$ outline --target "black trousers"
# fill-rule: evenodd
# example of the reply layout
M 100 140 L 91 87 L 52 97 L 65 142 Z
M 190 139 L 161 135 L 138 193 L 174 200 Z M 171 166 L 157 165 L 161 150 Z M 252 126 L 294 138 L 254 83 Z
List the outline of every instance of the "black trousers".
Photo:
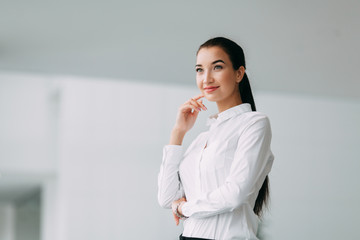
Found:
M 179 240 L 212 240 L 210 239 L 198 238 L 186 237 L 182 236 L 182 233 L 179 237 Z

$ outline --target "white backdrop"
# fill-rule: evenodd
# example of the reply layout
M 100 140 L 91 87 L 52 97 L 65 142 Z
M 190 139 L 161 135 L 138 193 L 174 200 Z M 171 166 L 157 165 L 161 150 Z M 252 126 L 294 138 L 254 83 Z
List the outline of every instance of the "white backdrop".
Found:
M 170 212 L 159 208 L 156 201 L 156 180 L 162 153 L 162 146 L 167 143 L 178 105 L 197 93 L 197 89 L 174 86 L 146 85 L 137 83 L 125 82 L 70 80 L 65 82 L 62 89 L 61 128 L 61 162 L 60 175 L 63 186 L 67 212 L 65 232 L 69 234 L 67 239 L 97 239 L 101 237 L 108 239 L 115 239 L 125 235 L 127 239 L 139 239 L 147 237 L 151 239 L 176 239 L 180 229 L 175 227 Z M 337 239 L 341 236 L 360 236 L 356 231 L 359 209 L 355 204 L 360 201 L 360 195 L 356 188 L 360 179 L 356 172 L 360 169 L 358 144 L 360 139 L 360 102 L 351 102 L 338 99 L 324 99 L 308 96 L 295 96 L 270 93 L 257 93 L 256 98 L 259 110 L 267 113 L 270 117 L 273 129 L 273 151 L 276 157 L 273 170 L 270 176 L 272 197 L 271 213 L 264 222 L 263 233 L 268 239 L 322 239 Z M 205 118 L 211 113 L 203 113 L 190 136 L 186 137 L 187 145 L 194 135 L 204 129 Z M 214 113 L 216 108 L 214 103 L 209 103 L 210 112 Z
M 52 106 L 59 106 L 58 112 L 45 108 L 40 114 L 47 116 L 46 112 L 59 120 L 56 124 L 43 126 L 57 126 L 53 141 L 57 147 L 48 155 L 56 154 L 56 162 L 39 164 L 43 172 L 47 169 L 56 172 L 56 179 L 43 179 L 44 192 L 43 197 L 43 240 L 116 239 L 176 239 L 181 232 L 181 227 L 176 227 L 169 210 L 161 209 L 157 203 L 157 175 L 160 165 L 163 145 L 167 144 L 178 106 L 190 97 L 197 94 L 197 88 L 169 85 L 145 84 L 137 82 L 91 79 L 68 77 L 49 78 L 50 84 L 45 79 L 33 84 L 44 85 L 43 94 L 56 91 L 58 104 Z M 312 239 L 359 239 L 360 234 L 357 230 L 360 198 L 360 194 L 357 190 L 360 177 L 357 173 L 360 168 L 358 143 L 360 142 L 360 102 L 340 99 L 328 99 L 303 95 L 289 95 L 271 92 L 254 92 L 258 110 L 269 115 L 273 131 L 272 149 L 276 158 L 270 175 L 271 191 L 271 208 L 262 225 L 262 234 L 269 240 L 291 239 L 295 240 Z M 205 130 L 206 116 L 216 112 L 216 106 L 212 103 L 206 102 L 209 110 L 201 114 L 194 128 L 185 139 L 186 146 L 200 131 Z M 16 77 L 12 78 L 8 76 L 0 84 L 13 84 Z M 6 160 L 0 162 L 0 169 L 7 165 Z M 20 164 L 23 159 L 19 157 L 16 161 Z M 40 148 L 34 147 L 33 151 L 40 151 Z M 25 124 L 28 119 L 21 119 Z M 19 111 L 23 107 L 18 105 Z

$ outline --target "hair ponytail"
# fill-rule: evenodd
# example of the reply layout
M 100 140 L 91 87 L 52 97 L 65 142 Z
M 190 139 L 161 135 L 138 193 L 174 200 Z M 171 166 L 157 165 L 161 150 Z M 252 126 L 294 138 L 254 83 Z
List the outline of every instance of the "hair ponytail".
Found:
M 267 175 L 260 189 L 257 197 L 255 203 L 254 208 L 253 210 L 256 215 L 261 216 L 263 212 L 263 206 L 267 207 L 269 199 L 269 178 Z
M 248 103 L 251 105 L 252 111 L 256 111 L 256 108 L 252 92 L 250 85 L 249 80 L 246 73 L 245 73 L 242 80 L 239 84 L 239 90 L 241 98 L 243 103 Z
M 260 189 L 257 197 L 255 203 L 254 208 L 253 210 L 256 215 L 261 216 L 261 215 L 263 211 L 263 206 L 266 206 L 268 202 L 269 196 L 269 179 L 267 175 Z M 243 77 L 243 78 L 239 84 L 239 89 L 241 98 L 243 103 L 248 103 L 251 105 L 252 111 L 256 111 L 256 108 L 251 88 L 249 80 L 246 73 L 245 73 Z

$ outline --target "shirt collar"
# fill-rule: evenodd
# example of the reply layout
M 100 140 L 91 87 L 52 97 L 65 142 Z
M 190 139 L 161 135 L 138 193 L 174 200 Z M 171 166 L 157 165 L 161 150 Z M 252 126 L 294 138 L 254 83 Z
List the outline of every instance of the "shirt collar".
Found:
M 224 121 L 235 116 L 246 112 L 250 112 L 252 111 L 251 106 L 249 103 L 244 103 L 230 108 L 220 113 L 214 114 L 210 116 L 207 120 L 207 126 L 210 126 L 216 123 L 217 124 L 219 124 Z

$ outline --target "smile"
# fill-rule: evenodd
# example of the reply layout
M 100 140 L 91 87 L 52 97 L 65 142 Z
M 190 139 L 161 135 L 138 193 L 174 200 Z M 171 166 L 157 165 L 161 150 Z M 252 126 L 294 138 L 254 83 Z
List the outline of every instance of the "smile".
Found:
M 208 93 L 212 92 L 218 89 L 220 87 L 218 86 L 216 87 L 208 87 L 204 88 L 204 90 L 207 94 Z

